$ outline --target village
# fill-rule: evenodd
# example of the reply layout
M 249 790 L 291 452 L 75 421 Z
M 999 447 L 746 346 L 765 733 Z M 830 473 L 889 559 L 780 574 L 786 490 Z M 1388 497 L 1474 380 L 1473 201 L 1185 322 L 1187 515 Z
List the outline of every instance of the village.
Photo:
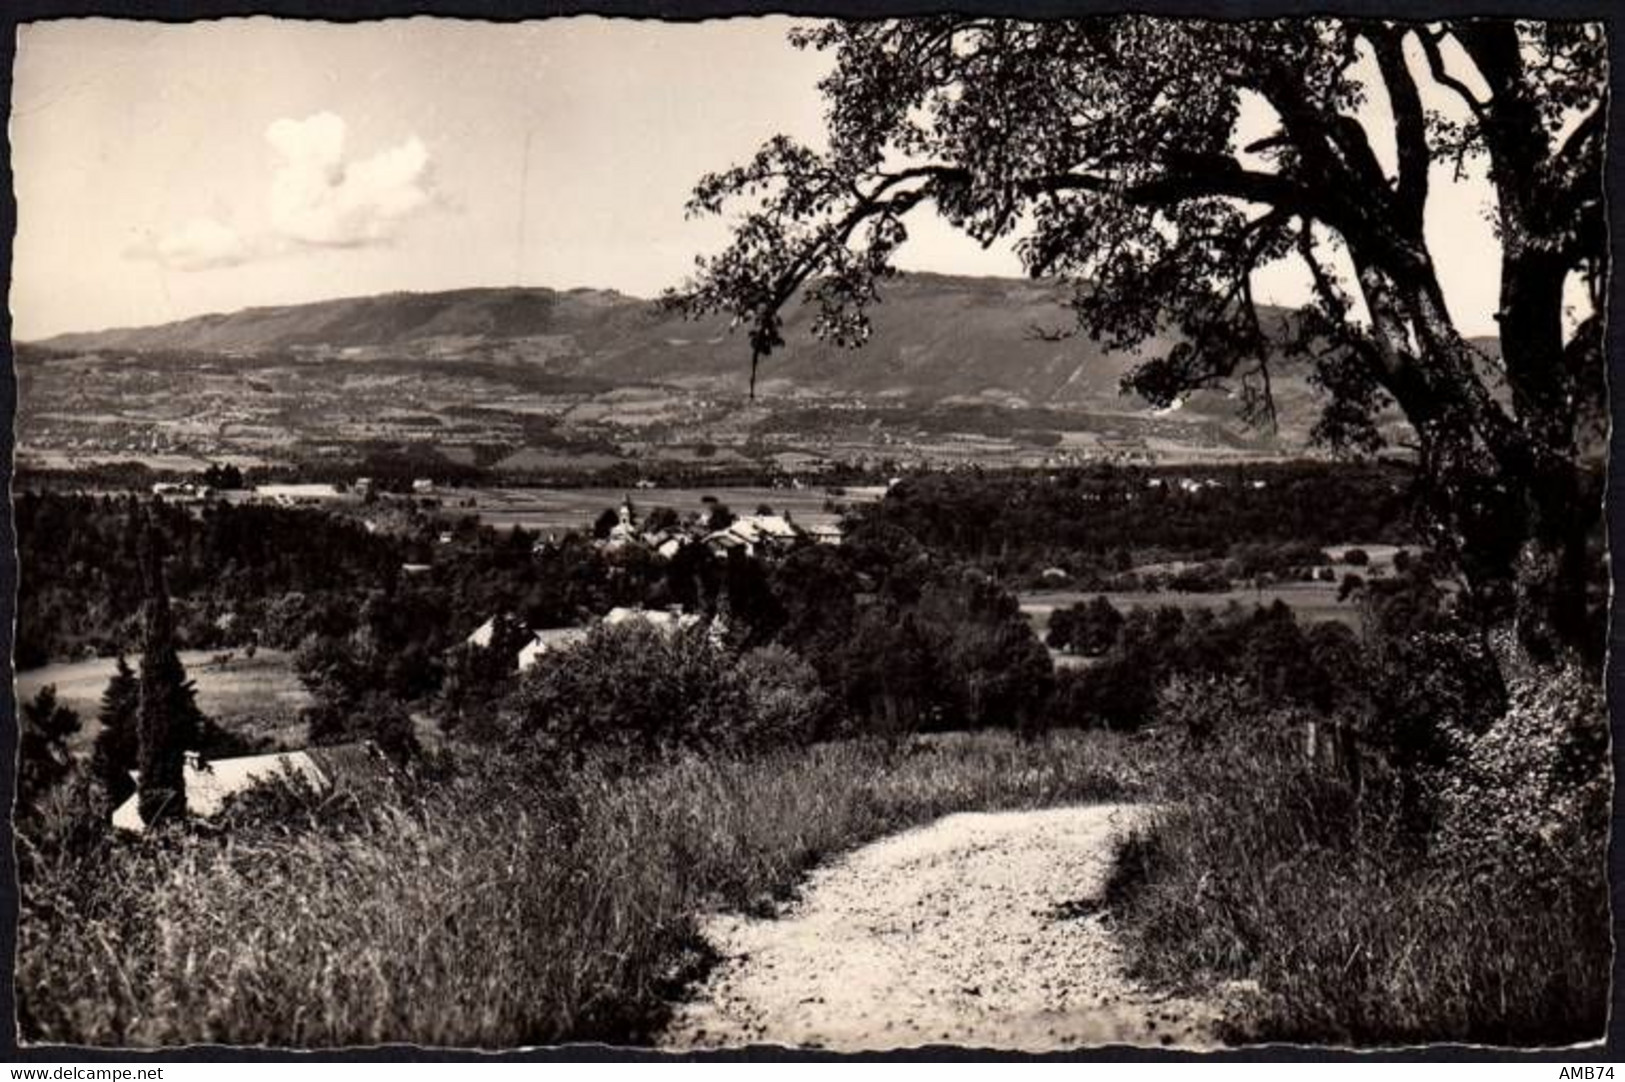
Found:
M 777 561 L 803 545 L 840 545 L 842 532 L 837 519 L 802 527 L 789 510 L 775 513 L 765 505 L 738 516 L 715 495 L 705 495 L 685 515 L 663 506 L 641 515 L 628 492 L 614 508 L 606 508 L 589 529 L 550 531 L 533 542 L 532 554 L 542 562 L 573 541 L 589 537 L 591 547 L 612 562 L 634 557 L 669 562 L 686 553 L 725 564 L 730 557 Z M 440 510 L 451 493 L 428 479 L 414 479 L 404 494 L 380 492 L 367 477 L 351 483 L 268 483 L 245 487 L 237 474 L 212 468 L 207 480 L 155 483 L 149 491 L 153 499 L 199 515 L 216 506 L 280 508 L 308 515 L 330 514 L 358 519 L 371 533 L 379 529 L 379 515 L 401 510 L 450 525 Z M 189 815 L 201 822 L 217 817 L 232 797 L 281 778 L 326 793 L 345 778 L 386 777 L 396 768 L 370 739 L 253 754 L 205 757 L 188 751 L 184 769 Z M 728 631 L 726 616 L 705 615 L 677 603 L 654 609 L 638 605 L 615 605 L 603 615 L 579 626 L 531 628 L 509 611 L 492 614 L 447 654 L 507 652 L 494 662 L 498 669 L 522 676 L 548 655 L 579 645 L 599 628 L 643 628 L 668 637 L 704 624 L 708 641 L 719 648 Z M 231 679 L 246 666 L 256 670 L 277 662 L 277 650 L 257 651 L 252 643 L 243 651 L 220 651 L 193 659 L 192 666 L 207 688 Z M 146 829 L 133 794 L 112 808 L 109 822 L 118 831 L 139 834 Z M 417 741 L 437 747 L 444 737 L 433 717 L 416 715 Z M 407 561 L 399 566 L 405 576 L 425 576 L 435 563 Z M 458 534 L 450 528 L 433 533 L 435 547 L 455 548 Z M 29 676 L 23 688 L 34 689 L 44 677 Z M 653 496 L 645 486 L 638 495 Z

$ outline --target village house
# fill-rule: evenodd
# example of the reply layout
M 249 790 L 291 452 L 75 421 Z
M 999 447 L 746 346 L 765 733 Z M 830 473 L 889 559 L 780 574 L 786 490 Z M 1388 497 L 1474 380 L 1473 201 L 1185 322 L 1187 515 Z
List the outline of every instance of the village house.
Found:
M 523 673 L 535 666 L 542 656 L 549 652 L 569 647 L 585 640 L 590 633 L 590 627 L 569 627 L 533 631 L 531 639 L 519 652 L 517 659 L 518 670 Z
M 596 626 L 623 626 L 636 623 L 651 627 L 668 636 L 696 626 L 703 620 L 699 614 L 685 612 L 679 605 L 664 609 L 619 606 L 612 609 L 594 625 L 529 630 L 529 639 L 518 652 L 516 661 L 518 672 L 528 671 L 546 654 L 573 646 L 585 640 Z M 493 642 L 497 616 L 485 621 L 464 640 L 466 645 L 488 649 Z
M 171 502 L 186 503 L 206 502 L 215 498 L 215 490 L 209 486 L 190 482 L 177 483 L 169 482 L 161 482 L 153 485 L 151 491 L 154 496 Z
M 672 525 L 645 531 L 628 496 L 616 509 L 616 519 L 597 543 L 605 550 L 617 550 L 635 546 L 649 549 L 668 560 L 691 544 L 704 544 L 713 555 L 723 557 L 736 550 L 750 556 L 779 554 L 808 541 L 839 545 L 842 531 L 838 523 L 829 521 L 804 530 L 789 514 L 762 513 L 724 518 L 720 513 L 721 504 L 714 496 L 702 497 L 700 510 L 687 527 Z M 538 542 L 532 549 L 539 556 L 550 550 L 550 543 Z
M 324 483 L 261 484 L 254 491 L 254 497 L 258 500 L 271 502 L 284 506 L 308 506 L 325 504 L 343 499 L 344 495 L 335 485 Z
M 838 521 L 818 523 L 806 528 L 806 535 L 817 544 L 838 545 L 842 543 L 843 535 L 842 527 Z
M 389 764 L 377 747 L 369 742 L 365 742 L 204 761 L 194 752 L 187 752 L 183 774 L 188 816 L 206 820 L 221 813 L 228 798 L 278 778 L 296 779 L 323 793 L 349 779 L 380 776 L 389 772 Z M 143 833 L 147 827 L 139 815 L 139 795 L 135 793 L 113 810 L 110 823 L 117 829 L 132 833 Z M 139 781 L 139 773 L 131 771 L 132 780 Z
M 645 540 L 657 554 L 666 559 L 672 559 L 693 540 L 685 533 L 675 529 L 666 529 L 650 535 L 645 535 Z
M 724 555 L 730 550 L 739 549 L 749 556 L 786 550 L 802 540 L 805 535 L 791 520 L 788 515 L 772 514 L 759 514 L 739 517 L 727 526 L 706 536 L 705 543 L 715 554 Z
M 668 609 L 648 609 L 619 606 L 612 609 L 595 626 L 624 626 L 635 623 L 651 627 L 667 636 L 697 626 L 702 618 L 697 614 L 684 612 L 678 605 Z M 518 668 L 520 672 L 528 671 L 547 653 L 569 647 L 585 640 L 593 631 L 591 626 L 544 630 L 533 632 L 531 641 L 518 654 Z

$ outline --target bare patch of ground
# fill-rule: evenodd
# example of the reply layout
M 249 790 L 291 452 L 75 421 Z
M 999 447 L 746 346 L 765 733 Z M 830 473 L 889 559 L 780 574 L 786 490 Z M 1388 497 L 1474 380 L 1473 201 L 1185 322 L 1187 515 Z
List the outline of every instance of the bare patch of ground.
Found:
M 958 814 L 860 849 L 811 875 L 799 902 L 776 920 L 720 915 L 708 920 L 703 931 L 723 959 L 691 1000 L 678 1007 L 661 1043 L 672 1051 L 768 1043 L 853 1051 L 940 1044 L 1038 1052 L 1098 1045 L 1212 1047 L 1220 1010 L 1213 1004 L 1154 993 L 1129 980 L 1100 899 L 1113 856 L 1113 839 L 1148 814 L 1136 805 L 1102 805 L 1037 811 Z

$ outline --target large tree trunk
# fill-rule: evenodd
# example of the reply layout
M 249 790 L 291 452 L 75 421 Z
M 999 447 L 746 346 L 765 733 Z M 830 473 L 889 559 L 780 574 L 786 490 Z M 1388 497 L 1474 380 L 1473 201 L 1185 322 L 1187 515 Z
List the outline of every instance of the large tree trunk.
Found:
M 1382 378 L 1416 428 L 1423 457 L 1423 510 L 1434 529 L 1433 544 L 1450 551 L 1471 589 L 1473 614 L 1488 627 L 1511 627 L 1520 657 L 1541 663 L 1573 658 L 1593 663 L 1600 657 L 1601 637 L 1587 613 L 1587 537 L 1599 511 L 1586 489 L 1576 446 L 1577 404 L 1583 393 L 1563 349 L 1561 317 L 1562 270 L 1537 250 L 1526 249 L 1507 262 L 1503 286 L 1502 349 L 1510 402 L 1492 395 L 1479 370 L 1488 363 L 1455 329 L 1426 261 L 1394 273 L 1374 267 L 1363 268 L 1361 279 L 1379 343 L 1385 347 Z
M 1519 644 L 1534 661 L 1550 662 L 1569 657 L 1591 665 L 1601 659 L 1603 633 L 1588 617 L 1587 592 L 1587 535 L 1597 513 L 1590 507 L 1575 463 L 1566 462 L 1538 472 L 1528 491 L 1528 532 L 1514 569 L 1515 599 L 1514 619 Z
M 1515 568 L 1515 623 L 1519 645 L 1534 661 L 1549 662 L 1570 656 L 1592 664 L 1601 658 L 1602 630 L 1590 626 L 1587 609 L 1587 537 L 1601 510 L 1586 487 L 1580 465 L 1577 432 L 1580 413 L 1592 385 L 1581 366 L 1602 361 L 1583 354 L 1572 356 L 1563 339 L 1563 290 L 1568 262 L 1560 249 L 1532 227 L 1531 216 L 1538 213 L 1502 184 L 1503 214 L 1503 253 L 1499 319 L 1502 356 L 1521 443 L 1524 537 Z

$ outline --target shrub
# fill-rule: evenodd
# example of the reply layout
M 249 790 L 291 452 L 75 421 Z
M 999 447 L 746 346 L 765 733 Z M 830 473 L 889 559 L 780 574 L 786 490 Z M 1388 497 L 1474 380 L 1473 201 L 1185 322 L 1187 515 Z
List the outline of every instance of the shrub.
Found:
M 17 807 L 20 814 L 27 815 L 55 788 L 67 778 L 72 762 L 67 742 L 82 726 L 75 711 L 59 703 L 54 684 L 42 687 L 32 700 L 22 705 L 18 718 L 19 724 L 17 791 Z
M 1232 730 L 1238 727 L 1263 723 L 1269 713 L 1246 682 L 1238 677 L 1192 677 L 1176 674 L 1156 691 L 1153 721 L 1159 727 L 1178 733 L 1186 748 L 1195 753 L 1216 739 L 1234 741 L 1245 735 Z
M 910 537 L 890 527 L 869 525 L 854 533 L 838 551 L 813 545 L 791 555 L 774 569 L 772 587 L 782 606 L 776 640 L 808 659 L 854 725 L 877 735 L 982 726 L 1018 727 L 1035 722 L 1044 707 L 1052 679 L 1052 664 L 1013 595 L 983 572 L 937 562 Z
M 1223 592 L 1231 588 L 1231 580 L 1222 564 L 1204 563 L 1196 566 L 1183 569 L 1170 578 L 1168 584 L 1169 589 L 1180 592 L 1197 593 L 1212 593 Z
M 26 878 L 50 862 L 62 860 L 80 860 L 104 856 L 108 841 L 107 821 L 113 807 L 93 773 L 74 769 L 57 785 L 41 795 L 36 805 L 20 811 L 15 828 L 20 878 Z
M 1239 1005 L 1231 1020 L 1232 1039 L 1380 1044 L 1450 1041 L 1558 1045 L 1599 1037 L 1606 1019 L 1611 951 L 1602 859 L 1607 803 L 1596 698 L 1572 682 L 1518 688 L 1512 712 L 1486 730 L 1460 738 L 1466 753 L 1457 780 L 1444 786 L 1444 834 L 1432 847 L 1416 830 L 1409 789 L 1370 779 L 1357 790 L 1341 774 L 1314 767 L 1295 740 L 1294 718 L 1232 688 L 1170 688 L 1162 708 L 1189 711 L 1209 739 L 1170 763 L 1169 790 L 1180 799 L 1152 828 L 1125 843 L 1108 893 L 1136 972 L 1154 982 L 1185 988 L 1232 980 L 1256 981 L 1261 993 Z M 1430 777 L 1450 778 L 1449 760 Z
M 1105 654 L 1115 645 L 1124 622 L 1124 616 L 1102 594 L 1089 601 L 1076 603 L 1068 608 L 1055 611 L 1051 617 L 1046 643 L 1053 648 L 1077 652 L 1086 656 L 1097 657 Z
M 1418 831 L 1427 831 L 1435 820 L 1440 774 L 1459 753 L 1464 737 L 1479 732 L 1506 710 L 1506 694 L 1496 661 L 1481 638 L 1461 627 L 1442 625 L 1383 640 L 1370 671 L 1368 715 L 1365 724 L 1366 735 L 1393 768 L 1403 788 L 1409 824 Z
M 1441 793 L 1441 844 L 1446 854 L 1476 878 L 1592 890 L 1599 886 L 1610 816 L 1611 780 L 1608 757 L 1609 732 L 1606 705 L 1597 682 L 1575 667 L 1523 674 L 1510 684 L 1508 710 L 1482 732 L 1455 730 L 1449 734 L 1460 751 L 1457 763 L 1446 773 Z
M 792 651 L 775 643 L 746 652 L 733 670 L 733 677 L 743 684 L 746 707 L 745 730 L 741 742 L 748 747 L 767 748 L 805 743 L 824 732 L 829 727 L 832 704 L 820 684 L 817 671 Z
M 1288 607 L 1279 601 L 1270 606 L 1245 609 L 1235 604 L 1220 612 L 1197 608 L 1187 613 L 1173 607 L 1135 609 L 1125 617 L 1114 643 L 1101 660 L 1067 681 L 1065 713 L 1113 728 L 1130 729 L 1143 725 L 1154 713 L 1158 688 L 1174 678 L 1235 677 L 1271 706 L 1314 706 L 1324 709 L 1341 704 L 1364 679 L 1364 667 L 1347 631 L 1302 630 Z
M 727 657 L 692 629 L 669 635 L 643 622 L 597 626 L 583 642 L 547 655 L 524 676 L 502 706 L 503 724 L 510 744 L 528 756 L 579 762 L 592 753 L 625 763 L 667 757 L 682 748 L 721 747 L 737 736 L 744 709 L 742 687 L 731 675 Z
M 547 655 L 525 675 L 502 704 L 500 725 L 509 743 L 531 756 L 578 761 L 591 756 L 627 765 L 669 758 L 683 751 L 736 751 L 800 744 L 824 735 L 830 730 L 832 705 L 812 667 L 787 647 L 771 645 L 736 654 L 719 643 L 714 627 L 699 625 L 670 633 L 641 622 L 596 627 L 583 642 Z

